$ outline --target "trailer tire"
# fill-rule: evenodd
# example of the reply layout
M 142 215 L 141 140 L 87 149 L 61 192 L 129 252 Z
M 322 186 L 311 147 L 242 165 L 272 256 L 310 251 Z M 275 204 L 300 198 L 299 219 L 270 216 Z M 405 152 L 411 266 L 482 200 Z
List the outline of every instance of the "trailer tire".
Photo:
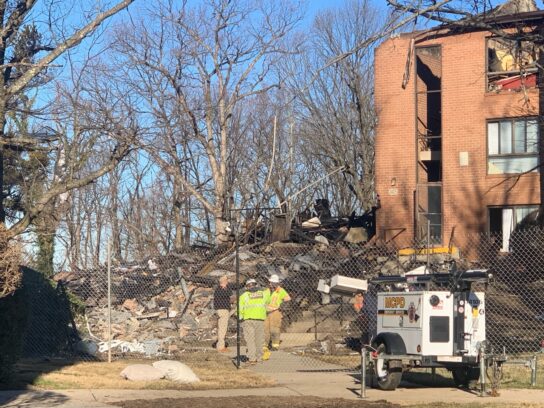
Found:
M 377 358 L 375 364 L 375 372 L 377 380 L 377 385 L 380 390 L 395 390 L 401 382 L 402 376 L 402 360 L 388 360 L 380 359 L 380 355 L 386 355 L 386 345 L 381 342 L 376 349 Z
M 466 388 L 470 388 L 475 385 L 474 382 L 479 380 L 480 374 L 480 369 L 477 367 L 458 367 L 452 369 L 452 374 L 454 382 L 457 387 Z

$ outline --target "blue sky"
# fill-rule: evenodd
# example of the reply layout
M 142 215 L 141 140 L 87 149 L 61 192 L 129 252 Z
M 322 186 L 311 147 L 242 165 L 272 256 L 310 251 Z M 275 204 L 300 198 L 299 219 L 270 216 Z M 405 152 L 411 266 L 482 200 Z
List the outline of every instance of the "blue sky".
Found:
M 343 5 L 347 1 L 343 0 L 307 0 L 308 10 L 308 18 L 311 20 L 315 15 L 318 11 L 333 8 L 337 8 Z M 369 2 L 376 7 L 385 11 L 387 10 L 386 1 L 384 0 L 373 0 Z
M 328 0 L 308 0 L 308 12 L 309 16 L 313 16 L 320 10 L 339 7 L 343 2 L 342 1 Z

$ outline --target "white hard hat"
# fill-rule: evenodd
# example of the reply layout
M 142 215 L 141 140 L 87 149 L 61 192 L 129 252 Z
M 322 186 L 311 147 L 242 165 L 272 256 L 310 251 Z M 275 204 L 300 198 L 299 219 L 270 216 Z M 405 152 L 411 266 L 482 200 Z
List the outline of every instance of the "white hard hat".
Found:
M 271 275 L 269 279 L 268 278 L 269 282 L 274 283 L 279 283 L 280 281 L 279 276 L 276 274 L 272 274 L 274 275 Z
M 248 279 L 246 282 L 246 286 L 248 285 L 255 284 L 257 283 L 255 279 Z

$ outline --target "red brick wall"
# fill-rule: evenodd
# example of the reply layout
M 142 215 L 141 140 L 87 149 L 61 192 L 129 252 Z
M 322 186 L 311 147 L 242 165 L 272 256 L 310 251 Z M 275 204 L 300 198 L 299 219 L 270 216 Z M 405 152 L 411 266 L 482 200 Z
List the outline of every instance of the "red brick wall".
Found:
M 416 46 L 433 45 L 442 45 L 442 98 L 443 242 L 447 245 L 451 231 L 455 227 L 456 235 L 462 235 L 466 232 L 485 231 L 487 224 L 487 207 L 493 205 L 523 205 L 539 203 L 538 174 L 531 174 L 509 179 L 501 175 L 487 175 L 487 130 L 486 119 L 533 115 L 537 113 L 538 95 L 535 89 L 527 91 L 528 103 L 522 92 L 487 93 L 485 75 L 486 43 L 486 33 L 470 33 L 419 42 Z M 410 80 L 405 90 L 401 87 L 411 35 L 403 35 L 386 41 L 375 50 L 375 100 L 378 117 L 378 124 L 376 140 L 376 188 L 382 203 L 377 220 L 378 234 L 391 236 L 391 229 L 406 228 L 405 236 L 412 237 L 414 233 L 414 195 L 416 184 L 415 103 L 415 79 L 414 60 L 411 67 Z M 469 164 L 463 167 L 459 165 L 459 152 L 468 152 Z

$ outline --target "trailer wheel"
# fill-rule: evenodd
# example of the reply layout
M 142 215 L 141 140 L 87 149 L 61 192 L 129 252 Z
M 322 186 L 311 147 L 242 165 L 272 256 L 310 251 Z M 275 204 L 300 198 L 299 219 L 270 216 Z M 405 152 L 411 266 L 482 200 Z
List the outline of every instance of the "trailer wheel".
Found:
M 477 367 L 460 367 L 452 369 L 452 373 L 454 382 L 457 387 L 468 388 L 474 385 L 473 383 L 479 379 L 480 375 L 480 369 Z
M 386 347 L 383 343 L 378 345 L 376 350 L 377 358 L 375 364 L 375 370 L 378 388 L 382 390 L 395 390 L 401 382 L 402 374 L 402 360 L 392 360 L 380 358 L 380 356 L 386 355 Z

